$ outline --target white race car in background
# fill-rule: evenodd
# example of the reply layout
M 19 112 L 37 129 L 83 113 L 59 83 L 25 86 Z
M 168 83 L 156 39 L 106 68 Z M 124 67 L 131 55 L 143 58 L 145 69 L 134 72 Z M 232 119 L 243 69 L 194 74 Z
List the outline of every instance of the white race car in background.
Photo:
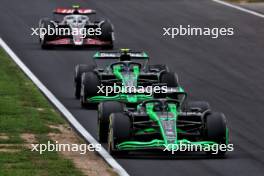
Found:
M 91 9 L 81 8 L 78 6 L 73 6 L 73 8 L 56 8 L 53 13 L 54 15 L 53 19 L 44 18 L 39 21 L 40 37 L 40 43 L 42 48 L 46 49 L 54 47 L 52 46 L 65 45 L 90 46 L 100 46 L 106 49 L 113 49 L 114 35 L 113 25 L 109 21 L 104 19 L 100 20 L 94 19 L 95 11 Z

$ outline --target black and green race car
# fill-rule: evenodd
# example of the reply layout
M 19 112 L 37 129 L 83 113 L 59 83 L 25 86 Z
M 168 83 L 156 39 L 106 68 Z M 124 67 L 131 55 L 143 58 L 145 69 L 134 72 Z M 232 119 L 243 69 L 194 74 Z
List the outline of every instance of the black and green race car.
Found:
M 157 150 L 161 149 L 165 151 L 178 151 L 180 145 L 186 145 L 198 148 L 201 151 L 211 155 L 216 154 L 215 156 L 224 156 L 226 150 L 221 150 L 214 154 L 214 148 L 223 145 L 227 146 L 229 141 L 229 134 L 226 119 L 223 113 L 211 111 L 208 103 L 203 101 L 185 101 L 185 92 L 179 91 L 175 97 L 180 96 L 182 98 L 173 99 L 168 97 L 156 98 L 142 102 L 135 108 L 127 108 L 122 102 L 109 101 L 103 102 L 99 104 L 98 115 L 98 133 L 99 141 L 104 142 L 108 141 L 108 149 L 111 154 L 115 155 L 127 153 L 132 151 L 145 150 Z
M 145 52 L 133 52 L 128 49 L 121 49 L 120 51 L 98 52 L 94 55 L 94 65 L 77 65 L 75 68 L 75 97 L 81 100 L 81 104 L 83 107 L 87 107 L 87 105 L 96 104 L 102 101 L 108 100 L 119 101 L 131 104 L 137 104 L 145 100 L 152 99 L 152 95 L 137 91 L 139 87 L 144 88 L 151 86 L 164 84 L 168 87 L 178 87 L 178 77 L 176 73 L 170 71 L 166 65 L 148 65 L 149 57 Z M 104 87 L 106 91 L 109 88 L 118 86 L 123 89 L 119 93 L 113 92 L 106 94 L 100 89 Z M 137 90 L 133 92 L 122 91 L 127 88 L 134 88 Z

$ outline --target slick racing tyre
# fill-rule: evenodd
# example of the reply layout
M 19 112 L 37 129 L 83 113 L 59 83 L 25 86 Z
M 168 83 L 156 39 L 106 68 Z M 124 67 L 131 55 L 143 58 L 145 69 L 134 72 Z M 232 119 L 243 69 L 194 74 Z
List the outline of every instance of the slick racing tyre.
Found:
M 81 97 L 80 95 L 81 103 L 82 107 L 87 108 L 90 103 L 88 102 L 88 98 L 90 98 L 97 95 L 98 90 L 98 86 L 100 86 L 100 81 L 97 75 L 93 72 L 87 72 L 83 74 L 82 75 L 81 92 Z
M 104 22 L 101 26 L 101 30 L 102 34 L 101 33 L 100 39 L 104 41 L 108 41 L 111 43 L 108 45 L 103 46 L 103 49 L 113 49 L 113 41 L 114 43 L 113 34 L 113 28 L 110 22 L 108 20 Z
M 98 120 L 97 118 L 98 126 L 97 124 L 98 130 L 98 138 L 99 142 L 107 142 L 109 125 L 109 118 L 111 113 L 123 112 L 125 105 L 122 103 L 114 101 L 104 101 L 106 102 L 101 102 L 98 106 Z
M 178 79 L 178 75 L 174 72 L 163 72 L 162 74 L 161 72 L 160 79 L 160 83 L 165 83 L 168 88 L 177 88 L 179 86 Z M 178 99 L 179 98 L 177 93 L 167 93 L 167 97 L 174 99 Z
M 44 29 L 46 32 L 45 34 L 41 34 L 40 32 L 39 36 L 40 34 L 40 40 L 41 48 L 44 49 L 52 49 L 52 45 L 47 44 L 47 42 L 53 39 L 54 37 L 55 36 L 50 36 L 47 34 L 48 28 L 53 28 L 55 32 L 55 27 L 53 23 L 51 23 L 49 19 L 42 19 L 40 22 L 40 29 Z
M 76 66 L 75 69 L 74 81 L 75 83 L 75 90 L 74 92 L 76 99 L 80 99 L 81 85 L 81 78 L 83 73 L 88 72 L 93 72 L 93 71 L 96 66 L 94 65 L 88 65 L 80 64 Z
M 210 104 L 208 102 L 204 101 L 190 101 L 186 103 L 184 108 L 183 110 L 187 112 L 192 112 L 194 111 L 203 113 L 204 112 L 208 110 L 210 110 Z
M 178 79 L 178 75 L 174 72 L 165 72 L 161 74 L 160 78 L 160 82 L 162 83 L 166 83 L 168 87 L 177 87 L 179 86 Z
M 148 65 L 146 68 L 147 71 L 150 72 L 161 72 L 162 71 L 169 72 L 169 67 L 168 69 L 167 65 Z
M 120 156 L 128 153 L 128 151 L 122 150 L 118 150 L 116 147 L 116 145 L 120 143 L 130 139 L 130 130 L 131 124 L 130 120 L 128 116 L 122 113 L 112 113 L 110 117 L 110 122 L 108 136 L 108 150 L 111 155 Z
M 226 119 L 223 113 L 221 113 L 213 112 L 206 115 L 205 128 L 205 140 L 210 141 L 216 142 L 218 144 L 228 144 L 227 123 L 226 125 Z M 206 153 L 211 156 L 224 156 L 226 152 L 227 151 L 218 151 L 218 153 L 217 154 L 213 154 L 214 151 L 207 151 Z

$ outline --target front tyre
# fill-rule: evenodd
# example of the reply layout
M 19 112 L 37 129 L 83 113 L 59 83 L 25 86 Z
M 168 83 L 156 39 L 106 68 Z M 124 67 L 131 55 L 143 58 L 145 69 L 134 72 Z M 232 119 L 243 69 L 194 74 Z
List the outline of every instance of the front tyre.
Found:
M 215 142 L 220 145 L 221 144 L 226 144 L 227 146 L 228 142 L 227 125 L 226 119 L 223 113 L 212 112 L 212 113 L 207 114 L 205 120 L 205 140 L 211 141 Z M 226 152 L 227 151 L 218 151 L 218 153 L 214 154 L 214 151 L 209 151 L 205 152 L 209 155 L 214 156 L 224 156 Z
M 119 150 L 117 147 L 117 145 L 121 143 L 130 139 L 130 130 L 131 124 L 130 120 L 128 116 L 122 113 L 112 113 L 110 117 L 110 121 L 108 137 L 108 152 L 112 155 L 118 156 L 121 155 L 127 154 L 128 151 L 124 150 Z
M 114 101 L 104 101 L 106 102 L 101 102 L 98 106 L 98 120 L 97 118 L 98 126 L 97 124 L 98 130 L 98 138 L 99 142 L 107 142 L 108 135 L 109 123 L 110 114 L 112 113 L 123 112 L 125 105 L 122 103 Z

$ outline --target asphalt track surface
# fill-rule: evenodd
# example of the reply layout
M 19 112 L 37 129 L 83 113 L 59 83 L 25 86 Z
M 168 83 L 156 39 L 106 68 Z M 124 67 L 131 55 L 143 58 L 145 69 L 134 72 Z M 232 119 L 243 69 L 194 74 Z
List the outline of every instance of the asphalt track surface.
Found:
M 36 27 L 40 18 L 48 16 L 56 6 L 67 6 L 78 3 L 83 6 L 96 9 L 99 14 L 110 19 L 115 26 L 117 43 L 116 48 L 124 47 L 136 49 L 145 49 L 150 55 L 153 64 L 167 63 L 171 69 L 178 72 L 182 86 L 189 92 L 192 100 L 207 100 L 215 110 L 224 112 L 227 116 L 231 133 L 231 139 L 236 151 L 228 153 L 227 159 L 210 159 L 199 156 L 191 157 L 176 157 L 172 159 L 168 157 L 159 157 L 151 155 L 116 159 L 131 175 L 215 175 L 219 176 L 234 175 L 244 176 L 249 175 L 264 175 L 264 142 L 263 138 L 264 130 L 264 95 L 264 68 L 263 54 L 264 38 L 264 22 L 261 18 L 206 0 L 137 0 L 131 1 L 119 0 L 75 1 L 69 0 L 65 1 L 59 0 L 0 0 L 0 35 L 23 61 L 33 72 L 75 116 L 79 121 L 92 135 L 96 136 L 96 111 L 81 109 L 79 102 L 73 98 L 73 66 L 80 63 L 90 64 L 95 50 L 91 49 L 85 50 L 68 49 L 53 50 L 49 51 L 41 50 L 36 36 L 31 36 L 31 27 Z M 211 39 L 207 37 L 183 37 L 172 39 L 162 37 L 162 27 L 175 26 L 179 24 L 206 27 L 235 27 L 235 35 L 231 37 L 223 37 L 219 39 Z

